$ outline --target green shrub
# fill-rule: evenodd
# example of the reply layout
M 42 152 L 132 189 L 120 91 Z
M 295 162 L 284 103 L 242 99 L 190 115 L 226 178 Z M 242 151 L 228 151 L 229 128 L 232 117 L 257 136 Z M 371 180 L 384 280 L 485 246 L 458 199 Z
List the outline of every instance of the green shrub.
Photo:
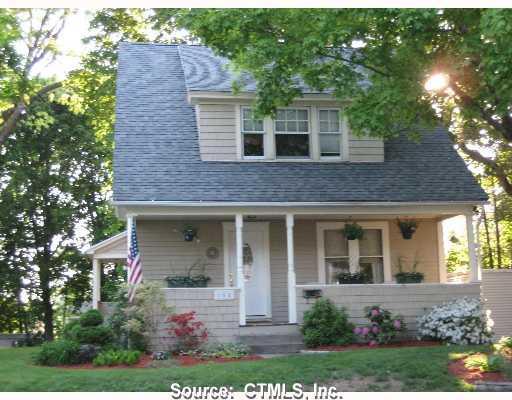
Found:
M 93 366 L 102 366 L 125 365 L 132 365 L 136 364 L 139 360 L 142 353 L 136 350 L 118 350 L 112 349 L 107 351 L 101 352 L 93 361 Z
M 504 366 L 504 360 L 501 356 L 497 355 L 476 354 L 470 356 L 466 359 L 464 363 L 467 368 L 478 369 L 483 372 L 498 372 L 503 370 Z
M 81 326 L 84 327 L 92 327 L 101 325 L 103 322 L 103 317 L 101 313 L 97 310 L 93 309 L 91 309 L 81 315 L 79 321 Z
M 344 309 L 338 309 L 329 299 L 318 299 L 314 304 L 312 308 L 304 313 L 304 322 L 301 330 L 304 336 L 304 342 L 307 347 L 314 347 L 324 345 L 341 345 L 350 343 L 354 341 L 353 324 L 349 323 Z
M 71 331 L 71 337 L 76 338 L 76 341 L 81 344 L 85 344 L 104 345 L 112 343 L 113 338 L 112 331 L 109 327 L 101 325 L 99 326 L 89 326 L 85 327 L 79 326 L 74 327 Z
M 206 359 L 219 357 L 226 358 L 240 358 L 250 354 L 250 347 L 244 344 L 240 343 L 207 343 L 202 345 L 197 349 L 186 352 L 184 354 L 192 355 L 197 357 Z
M 42 365 L 50 366 L 74 364 L 79 363 L 78 356 L 80 346 L 78 343 L 68 340 L 63 339 L 44 343 L 41 347 L 40 351 L 36 354 L 34 360 L 37 364 Z

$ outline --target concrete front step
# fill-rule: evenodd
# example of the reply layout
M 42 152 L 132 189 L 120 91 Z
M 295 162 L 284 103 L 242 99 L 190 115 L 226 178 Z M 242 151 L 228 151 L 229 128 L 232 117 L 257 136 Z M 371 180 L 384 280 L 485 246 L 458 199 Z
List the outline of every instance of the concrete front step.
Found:
M 254 353 L 261 354 L 283 354 L 300 352 L 304 347 L 302 335 L 297 330 L 285 329 L 276 330 L 279 333 L 270 334 L 268 331 L 263 334 L 245 334 L 240 336 L 240 341 L 250 347 Z
M 249 325 L 240 327 L 240 336 L 258 336 L 281 335 L 300 335 L 300 330 L 298 324 L 283 324 L 281 325 Z

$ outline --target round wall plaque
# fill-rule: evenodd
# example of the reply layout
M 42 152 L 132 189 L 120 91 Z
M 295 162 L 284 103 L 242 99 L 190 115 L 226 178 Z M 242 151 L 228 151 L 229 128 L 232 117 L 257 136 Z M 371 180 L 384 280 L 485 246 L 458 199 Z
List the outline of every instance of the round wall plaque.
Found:
M 212 246 L 212 247 L 207 248 L 206 253 L 207 258 L 210 259 L 214 259 L 218 258 L 219 254 L 219 250 L 217 248 Z

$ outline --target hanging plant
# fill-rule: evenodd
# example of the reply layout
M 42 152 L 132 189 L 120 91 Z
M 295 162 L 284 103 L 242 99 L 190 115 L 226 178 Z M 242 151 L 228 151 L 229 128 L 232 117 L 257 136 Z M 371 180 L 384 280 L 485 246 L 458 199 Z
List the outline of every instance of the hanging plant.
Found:
M 360 225 L 355 222 L 349 222 L 351 223 L 346 223 L 343 232 L 347 240 L 351 240 L 362 239 L 363 237 L 363 233 L 364 233 L 363 229 Z
M 408 219 L 403 220 L 397 219 L 397 224 L 399 227 L 403 238 L 408 240 L 412 238 L 413 235 L 416 231 L 418 227 L 418 223 L 416 220 Z
M 183 237 L 185 241 L 190 242 L 194 240 L 198 240 L 198 232 L 197 228 L 196 228 L 191 225 L 185 225 L 182 231 Z

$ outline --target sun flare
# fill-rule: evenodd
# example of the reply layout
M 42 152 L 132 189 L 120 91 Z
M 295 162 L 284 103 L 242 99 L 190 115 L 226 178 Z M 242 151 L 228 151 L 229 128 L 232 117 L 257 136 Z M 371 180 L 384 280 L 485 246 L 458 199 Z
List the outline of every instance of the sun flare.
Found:
M 438 73 L 431 75 L 428 79 L 425 84 L 425 89 L 428 91 L 432 91 L 434 92 L 441 91 L 447 88 L 449 83 L 449 77 L 447 74 L 443 73 Z

